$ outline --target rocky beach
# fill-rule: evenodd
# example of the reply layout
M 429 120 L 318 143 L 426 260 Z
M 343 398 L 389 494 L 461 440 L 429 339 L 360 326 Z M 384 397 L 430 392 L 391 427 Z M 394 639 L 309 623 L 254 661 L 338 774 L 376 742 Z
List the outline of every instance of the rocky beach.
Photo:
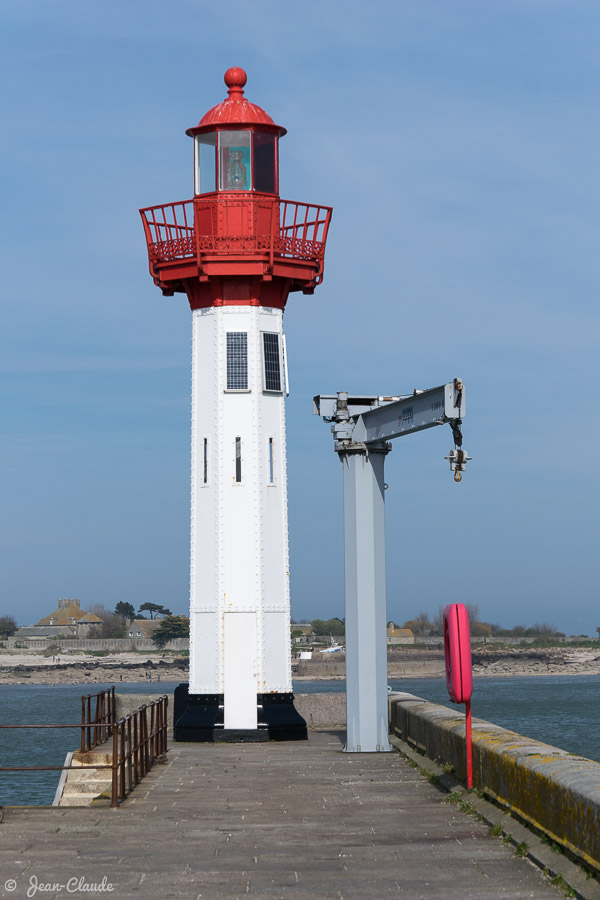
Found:
M 0 684 L 62 684 L 129 683 L 186 681 L 188 677 L 188 659 L 184 656 L 155 653 L 120 653 L 99 658 L 84 654 L 66 654 L 50 657 L 30 652 L 6 651 L 0 654 Z M 472 650 L 473 672 L 476 677 L 496 677 L 560 675 L 600 675 L 600 648 L 565 645 L 543 648 L 502 648 L 480 645 Z M 443 677 L 445 671 L 443 651 L 407 648 L 390 652 L 388 658 L 388 674 L 389 678 L 412 677 Z M 317 652 L 311 660 L 299 662 L 294 659 L 294 679 L 298 681 L 344 678 L 345 662 L 344 654 L 320 656 Z
M 59 655 L 53 658 L 34 653 L 0 653 L 0 684 L 33 684 L 44 685 L 67 684 L 127 683 L 173 681 L 186 681 L 188 677 L 188 657 L 168 656 L 154 653 L 142 654 L 119 654 L 98 658 L 83 654 L 73 655 Z
M 600 675 L 600 646 L 596 648 L 580 647 L 571 645 L 545 648 L 511 649 L 480 648 L 472 651 L 473 675 L 495 677 L 508 676 L 565 675 Z
M 558 675 L 600 675 L 600 648 L 569 644 L 544 648 L 520 647 L 504 647 L 477 645 L 472 648 L 473 673 L 475 677 L 512 677 Z M 406 677 L 445 677 L 445 663 L 443 650 L 409 647 L 402 650 L 393 650 L 388 653 L 388 677 L 392 679 Z M 344 654 L 322 655 L 316 653 L 311 661 L 300 661 L 293 676 L 300 681 L 304 678 L 313 680 L 343 678 L 345 671 Z

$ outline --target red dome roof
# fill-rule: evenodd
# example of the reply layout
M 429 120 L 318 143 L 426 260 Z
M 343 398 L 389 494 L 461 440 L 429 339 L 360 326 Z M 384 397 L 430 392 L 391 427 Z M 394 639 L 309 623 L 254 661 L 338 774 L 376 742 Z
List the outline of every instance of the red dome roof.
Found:
M 260 126 L 262 129 L 282 136 L 286 133 L 286 129 L 275 124 L 271 117 L 260 107 L 245 99 L 243 88 L 247 80 L 246 72 L 242 68 L 234 67 L 227 70 L 224 77 L 225 82 L 228 88 L 228 98 L 211 109 L 204 115 L 197 126 L 187 129 L 185 133 L 191 136 L 211 130 L 217 127 L 233 126 L 237 127 L 250 126 Z

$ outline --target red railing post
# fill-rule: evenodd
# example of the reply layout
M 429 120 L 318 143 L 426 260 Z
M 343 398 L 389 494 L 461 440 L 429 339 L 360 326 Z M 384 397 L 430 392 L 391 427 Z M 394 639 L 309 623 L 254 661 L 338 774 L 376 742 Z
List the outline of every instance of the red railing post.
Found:
M 120 799 L 124 799 L 126 795 L 126 786 L 125 782 L 126 778 L 126 771 L 127 759 L 125 719 L 121 719 L 118 724 L 118 728 L 120 732 L 120 755 L 119 759 L 120 779 L 120 788 L 119 793 Z
M 81 728 L 80 751 L 83 753 L 85 750 L 85 697 L 81 697 Z
M 119 761 L 119 730 L 117 726 L 113 730 L 113 742 L 112 765 L 111 799 L 111 807 L 115 808 L 119 806 L 118 787 Z
M 145 770 L 144 775 L 148 772 L 152 765 L 153 760 L 151 756 L 148 729 L 148 722 L 147 707 L 143 707 L 143 719 L 144 741 L 144 750 Z
M 156 717 L 156 739 L 155 756 L 158 756 L 162 754 L 162 726 L 163 710 L 162 697 L 157 700 Z
M 139 760 L 138 737 L 138 709 L 133 714 L 133 745 L 129 748 L 133 756 L 133 770 L 134 784 L 137 785 L 139 778 Z
M 104 742 L 105 702 L 105 693 L 103 691 L 97 695 L 96 702 L 96 722 L 100 727 L 95 727 L 94 740 L 94 747 Z
M 146 707 L 144 704 L 140 710 L 140 779 L 146 774 L 147 768 L 146 743 L 147 722 Z
M 92 749 L 92 743 L 94 734 L 94 730 L 90 727 L 93 720 L 92 717 L 92 703 L 93 695 L 89 694 L 87 698 L 87 708 L 86 712 L 87 720 L 87 725 L 86 748 L 88 751 Z
M 139 732 L 140 754 L 140 781 L 146 773 L 145 741 L 145 730 L 146 708 L 144 705 L 140 708 L 139 717 Z
M 163 737 L 165 716 L 164 709 L 164 698 L 160 698 L 159 705 L 157 712 L 158 713 L 157 732 L 157 756 L 162 756 L 165 752 L 163 744 Z
M 156 728 L 156 719 L 158 711 L 155 703 L 152 703 L 150 709 L 150 748 L 153 761 L 157 755 Z
M 162 698 L 159 698 L 157 702 L 155 722 L 155 729 L 156 733 L 155 744 L 155 756 L 162 755 Z
M 114 684 L 111 688 L 110 700 L 109 705 L 109 736 L 113 731 L 112 725 L 115 721 L 116 713 L 115 690 Z
M 163 744 L 162 753 L 165 754 L 167 753 L 168 719 L 168 697 L 165 695 L 163 698 Z

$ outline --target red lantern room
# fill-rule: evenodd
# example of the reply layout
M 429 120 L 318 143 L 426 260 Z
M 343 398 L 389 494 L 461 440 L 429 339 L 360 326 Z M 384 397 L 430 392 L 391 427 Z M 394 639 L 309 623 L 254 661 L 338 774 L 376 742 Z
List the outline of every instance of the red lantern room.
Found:
M 225 75 L 225 82 L 228 87 L 228 98 L 207 112 L 196 127 L 187 129 L 186 134 L 194 138 L 195 184 L 195 196 L 210 194 L 214 192 L 235 192 L 239 200 L 239 192 L 249 193 L 250 197 L 254 196 L 278 194 L 278 138 L 286 134 L 286 129 L 276 125 L 264 110 L 245 99 L 243 89 L 247 79 L 245 71 L 239 68 L 230 68 Z
M 216 305 L 245 304 L 284 308 L 289 291 L 311 294 L 322 280 L 325 246 L 331 214 L 331 208 L 282 200 L 279 196 L 279 138 L 286 134 L 286 129 L 277 125 L 265 111 L 245 98 L 246 73 L 240 68 L 231 68 L 224 74 L 229 96 L 204 115 L 197 126 L 189 128 L 186 133 L 194 139 L 194 199 L 141 210 L 147 241 L 151 275 L 166 296 L 185 291 L 192 309 Z

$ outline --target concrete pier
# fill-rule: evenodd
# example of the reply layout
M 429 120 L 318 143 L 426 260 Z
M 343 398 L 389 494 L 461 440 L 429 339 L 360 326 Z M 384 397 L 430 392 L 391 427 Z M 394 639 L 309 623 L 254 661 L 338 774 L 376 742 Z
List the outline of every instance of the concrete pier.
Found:
M 66 896 L 68 879 L 83 879 L 82 884 L 112 884 L 112 898 L 200 898 L 208 900 L 251 896 L 269 898 L 376 898 L 391 895 L 406 898 L 482 898 L 555 898 L 562 896 L 538 870 L 515 853 L 482 824 L 461 812 L 398 754 L 342 754 L 343 733 L 335 731 L 310 731 L 308 742 L 231 745 L 171 744 L 166 765 L 157 765 L 120 809 L 6 809 L 0 837 L 0 897 L 24 897 L 33 879 L 60 887 L 43 893 L 48 899 Z M 4 886 L 11 878 L 17 883 L 13 891 Z M 68 894 L 83 897 L 85 889 Z

